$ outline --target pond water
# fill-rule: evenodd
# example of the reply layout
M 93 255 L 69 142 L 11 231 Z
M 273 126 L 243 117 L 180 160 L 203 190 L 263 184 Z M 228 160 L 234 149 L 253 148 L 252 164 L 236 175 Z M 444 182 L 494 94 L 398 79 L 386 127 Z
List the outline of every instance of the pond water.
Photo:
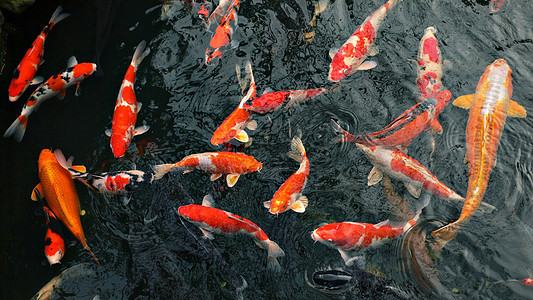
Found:
M 242 176 L 233 188 L 224 188 L 220 182 L 211 182 L 205 173 L 172 174 L 158 185 L 137 190 L 126 207 L 120 197 L 105 197 L 76 182 L 84 217 L 82 222 L 89 246 L 102 263 L 99 267 L 72 235 L 66 235 L 67 251 L 60 265 L 49 266 L 43 253 L 45 222 L 38 205 L 28 197 L 38 181 L 37 162 L 42 148 L 58 148 L 94 173 L 134 169 L 150 171 L 152 165 L 179 161 L 185 155 L 224 149 L 210 144 L 212 133 L 239 103 L 241 93 L 234 67 L 251 61 L 259 94 L 266 89 L 281 90 L 328 87 L 329 49 L 341 46 L 366 17 L 386 2 L 333 0 L 318 18 L 314 42 L 306 43 L 301 39 L 314 10 L 314 1 L 242 1 L 234 38 L 239 45 L 226 51 L 218 63 L 204 66 L 204 54 L 211 35 L 188 5 L 178 1 L 163 10 L 159 1 L 131 0 L 121 1 L 99 64 L 104 76 L 93 76 L 81 84 L 79 98 L 69 89 L 65 100 L 49 99 L 30 119 L 23 142 L 1 139 L 3 207 L 0 211 L 1 298 L 31 298 L 43 285 L 68 268 L 86 263 L 77 275 L 65 280 L 60 296 L 67 298 L 148 298 L 174 291 L 174 298 L 365 298 L 388 298 L 380 292 L 352 286 L 337 290 L 317 289 L 311 278 L 314 272 L 328 269 L 347 270 L 338 252 L 312 240 L 309 234 L 322 223 L 347 221 L 377 223 L 395 215 L 381 184 L 367 187 L 367 176 L 373 166 L 353 143 L 332 143 L 335 136 L 329 119 L 337 119 L 344 128 L 355 135 L 379 130 L 416 103 L 416 62 L 418 44 L 426 27 L 434 26 L 445 63 L 443 84 L 455 97 L 473 93 L 485 68 L 497 58 L 504 58 L 513 70 L 513 99 L 532 112 L 533 79 L 533 3 L 528 0 L 506 0 L 498 12 L 491 12 L 488 0 L 403 0 L 385 18 L 376 37 L 379 54 L 372 58 L 379 65 L 370 71 L 359 71 L 341 82 L 339 86 L 295 108 L 256 117 L 259 127 L 250 133 L 254 143 L 243 151 L 264 163 L 261 172 Z M 533 118 L 508 118 L 484 200 L 498 209 L 491 213 L 478 213 L 441 252 L 430 251 L 419 234 L 457 219 L 463 206 L 423 194 L 432 200 L 419 219 L 426 221 L 410 234 L 375 249 L 361 250 L 366 259 L 366 271 L 384 278 L 386 284 L 400 290 L 396 297 L 470 299 L 475 298 L 533 298 L 533 288 L 515 281 L 533 276 L 532 185 Z M 285 252 L 279 273 L 266 272 L 265 252 L 246 237 L 217 236 L 211 243 L 227 266 L 210 263 L 173 242 L 181 238 L 179 218 L 170 213 L 160 229 L 149 229 L 147 218 L 156 199 L 164 199 L 169 187 L 179 184 L 191 200 L 200 205 L 203 195 L 213 194 L 217 207 L 244 217 L 258 224 Z M 46 42 L 45 62 L 37 73 L 46 77 L 65 68 L 68 58 L 74 54 L 80 62 L 92 62 L 95 54 L 96 10 L 93 1 L 40 1 L 20 16 L 6 15 L 6 21 L 13 24 L 8 33 L 8 48 L 0 85 L 5 92 L 18 61 L 60 3 L 71 16 L 55 26 Z M 444 133 L 435 137 L 435 151 L 431 154 L 430 134 L 423 133 L 410 144 L 408 152 L 453 190 L 464 196 L 468 185 L 468 164 L 464 164 L 467 111 L 449 104 L 439 117 Z M 138 101 L 144 103 L 136 124 L 150 124 L 148 133 L 135 137 L 125 157 L 114 159 L 105 130 L 110 128 L 118 90 L 136 45 L 144 38 L 152 51 L 139 67 L 135 88 Z M 291 211 L 274 216 L 262 206 L 299 165 L 286 156 L 292 136 L 300 132 L 312 168 L 305 192 L 310 204 L 303 215 Z M 1 127 L 6 129 L 19 114 L 24 100 L 10 104 L 6 96 L 0 107 Z M 411 197 L 400 182 L 391 180 L 395 189 L 414 210 L 421 201 Z M 235 273 L 240 274 L 249 284 L 242 292 L 235 291 Z M 132 237 L 145 230 L 153 234 L 135 244 Z M 152 248 L 166 251 L 146 256 Z M 146 276 L 151 268 L 161 273 Z M 426 253 L 425 260 L 416 253 Z

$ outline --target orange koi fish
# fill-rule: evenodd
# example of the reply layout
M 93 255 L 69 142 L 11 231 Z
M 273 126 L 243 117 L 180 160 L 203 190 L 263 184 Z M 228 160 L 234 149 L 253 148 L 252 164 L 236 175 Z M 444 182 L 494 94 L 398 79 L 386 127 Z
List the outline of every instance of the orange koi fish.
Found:
M 432 232 L 439 246 L 443 246 L 455 237 L 461 226 L 467 223 L 482 201 L 488 184 L 491 171 L 496 162 L 496 155 L 507 116 L 524 118 L 527 114 L 523 107 L 511 99 L 513 90 L 511 74 L 512 70 L 504 59 L 498 59 L 486 68 L 478 83 L 475 94 L 461 96 L 454 101 L 453 105 L 467 109 L 470 109 L 466 132 L 466 145 L 467 149 L 465 159 L 469 164 L 469 184 L 462 212 L 458 220 Z
M 419 45 L 417 69 L 417 84 L 419 95 L 420 93 L 419 101 L 421 101 L 433 93 L 442 90 L 442 65 L 440 49 L 438 45 L 438 41 L 435 37 L 436 29 L 433 27 L 427 27 Z
M 255 130 L 257 127 L 257 122 L 251 119 L 252 113 L 244 108 L 243 106 L 245 102 L 256 95 L 256 86 L 250 62 L 247 62 L 246 69 L 250 78 L 250 85 L 247 94 L 242 99 L 239 105 L 222 123 L 214 132 L 211 141 L 212 145 L 218 145 L 229 141 L 234 138 L 243 143 L 247 143 L 250 139 L 247 133 L 243 130 L 245 127 L 251 130 Z M 237 74 L 240 74 L 240 70 L 237 68 Z
M 53 14 L 48 24 L 43 29 L 39 35 L 34 41 L 31 46 L 26 52 L 24 56 L 14 72 L 14 76 L 10 84 L 8 91 L 9 95 L 9 101 L 14 102 L 22 95 L 29 85 L 33 84 L 37 84 L 45 80 L 41 77 L 35 77 L 38 67 L 44 62 L 43 58 L 44 54 L 44 47 L 45 41 L 50 31 L 56 24 L 71 15 L 67 13 L 62 13 L 62 8 L 60 5 Z
M 242 233 L 251 237 L 259 245 L 268 251 L 268 261 L 267 268 L 275 270 L 281 270 L 277 258 L 285 255 L 283 250 L 274 241 L 270 240 L 263 230 L 259 226 L 247 219 L 223 210 L 212 207 L 212 197 L 209 195 L 204 198 L 202 205 L 193 204 L 179 207 L 178 214 L 187 220 L 200 228 L 206 237 L 213 239 L 211 232 L 219 234 L 232 235 Z
M 245 102 L 243 107 L 248 110 L 257 113 L 263 114 L 277 110 L 288 100 L 283 109 L 289 109 L 309 99 L 319 95 L 329 89 L 323 88 L 319 88 L 317 89 L 308 89 L 284 91 L 270 92 L 263 93 L 260 97 L 252 97 Z
M 150 51 L 150 48 L 146 48 L 146 41 L 142 40 L 139 44 L 136 49 L 129 67 L 122 82 L 117 99 L 114 111 L 112 126 L 112 130 L 106 130 L 106 135 L 111 137 L 110 144 L 113 154 L 117 158 L 122 157 L 126 151 L 130 144 L 132 139 L 135 135 L 139 135 L 149 130 L 149 126 L 147 125 L 135 128 L 138 113 L 143 105 L 137 102 L 134 87 L 135 78 L 138 66 Z
M 377 64 L 375 61 L 364 61 L 368 56 L 377 54 L 377 50 L 373 47 L 376 37 L 378 28 L 390 9 L 394 7 L 399 0 L 390 0 L 369 16 L 365 20 L 342 46 L 339 50 L 333 49 L 330 52 L 331 61 L 328 77 L 329 81 L 337 82 L 359 70 L 366 70 L 374 68 Z
M 270 213 L 277 214 L 284 212 L 291 209 L 299 213 L 303 213 L 308 205 L 308 201 L 307 197 L 302 195 L 302 191 L 305 187 L 309 175 L 310 167 L 309 160 L 308 160 L 304 146 L 300 138 L 294 137 L 291 143 L 291 151 L 286 154 L 301 164 L 300 165 L 299 169 L 285 181 L 281 187 L 277 190 L 272 199 L 272 200 L 264 202 L 264 206 L 269 209 Z
M 47 149 L 43 149 L 40 154 L 38 164 L 40 183 L 37 185 L 32 193 L 32 200 L 37 200 L 39 195 L 43 195 L 48 205 L 54 214 L 73 234 L 91 254 L 98 264 L 98 260 L 87 244 L 83 229 L 81 223 L 80 216 L 81 210 L 78 196 L 71 174 L 59 164 L 54 153 Z
M 154 166 L 154 179 L 158 179 L 172 171 L 183 171 L 184 174 L 194 170 L 201 170 L 212 174 L 211 177 L 211 182 L 219 178 L 224 174 L 226 174 L 227 185 L 230 187 L 234 186 L 240 175 L 262 170 L 262 164 L 253 157 L 243 153 L 227 152 L 208 152 L 206 153 L 195 154 L 187 156 L 180 161 L 174 164 L 163 164 Z
M 232 0 L 227 9 L 214 33 L 206 50 L 205 55 L 205 65 L 209 64 L 213 59 L 221 57 L 225 48 L 230 44 L 234 29 L 237 24 L 237 13 L 240 4 L 240 0 Z M 221 1 L 221 6 L 222 4 L 226 5 L 227 1 Z M 213 12 L 214 15 L 217 10 Z M 207 22 L 210 24 L 210 21 Z
M 429 202 L 430 197 L 426 197 L 421 207 L 415 217 L 403 225 L 399 226 L 394 225 L 388 220 L 375 224 L 352 222 L 331 223 L 322 226 L 313 231 L 311 238 L 315 241 L 338 250 L 346 265 L 350 265 L 357 256 L 354 255 L 356 250 L 371 247 L 376 247 L 381 245 L 385 242 L 399 236 L 404 232 L 408 230 L 417 222 L 422 210 Z
M 45 82 L 38 86 L 36 90 L 32 94 L 24 106 L 20 115 L 5 132 L 4 137 L 14 136 L 14 139 L 19 143 L 22 139 L 25 132 L 29 116 L 46 100 L 56 96 L 60 99 L 63 99 L 66 93 L 67 88 L 75 84 L 79 85 L 83 80 L 93 74 L 96 70 L 96 65 L 92 63 L 78 63 L 75 57 L 71 57 L 68 62 L 68 68 L 62 72 L 51 77 Z M 76 89 L 76 94 L 77 96 L 78 89 Z

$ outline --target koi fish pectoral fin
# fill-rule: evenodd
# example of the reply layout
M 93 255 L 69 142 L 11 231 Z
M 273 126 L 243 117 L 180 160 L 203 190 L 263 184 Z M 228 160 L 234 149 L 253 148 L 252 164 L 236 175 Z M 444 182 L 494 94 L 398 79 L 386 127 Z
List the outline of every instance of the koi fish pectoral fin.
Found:
M 43 190 L 42 185 L 40 182 L 32 191 L 31 195 L 31 199 L 32 201 L 36 201 L 40 200 L 44 198 L 44 194 Z
M 374 56 L 378 54 L 379 54 L 379 50 L 377 46 L 371 46 L 373 47 L 369 50 L 368 55 L 370 56 Z
M 365 257 L 363 256 L 358 256 L 352 251 L 348 251 L 340 249 L 338 249 L 339 252 L 344 261 L 347 266 L 355 265 L 361 269 L 363 271 L 366 267 Z
M 382 180 L 384 174 L 375 167 L 373 167 L 373 168 L 368 176 L 368 186 L 370 186 L 374 185 L 378 183 Z
M 213 174 L 210 176 L 210 180 L 213 181 L 217 180 L 218 179 L 223 175 L 221 174 Z
M 258 125 L 256 120 L 251 120 L 251 121 L 247 123 L 246 128 L 247 128 L 251 130 L 256 130 Z
M 135 136 L 138 135 L 142 134 L 146 132 L 150 129 L 150 126 L 148 125 L 143 125 L 143 126 L 135 128 L 133 135 Z
M 508 116 L 512 117 L 525 118 L 527 115 L 525 108 L 516 102 L 512 100 L 510 100 L 509 105 Z
M 228 187 L 233 187 L 236 183 L 237 182 L 239 177 L 240 177 L 240 174 L 228 174 L 226 177 L 226 179 Z
M 142 107 L 142 103 L 138 102 L 137 105 L 137 113 L 139 113 L 139 111 L 140 111 Z
M 441 125 L 437 119 L 433 119 L 430 123 L 429 125 L 433 132 L 438 133 L 436 134 L 441 134 L 443 133 L 443 129 Z
M 353 72 L 357 71 L 373 69 L 374 68 L 377 66 L 377 62 L 373 61 L 365 61 L 355 70 L 353 70 Z
M 246 131 L 242 130 L 240 131 L 239 131 L 235 137 L 235 139 L 241 142 L 245 143 L 249 141 L 249 137 Z
M 291 207 L 291 211 L 292 210 L 299 213 L 303 213 L 308 205 L 308 199 L 306 196 L 300 195 L 297 201 L 295 201 Z
M 470 109 L 472 105 L 474 98 L 475 94 L 471 94 L 467 95 L 464 95 L 457 98 L 452 102 L 453 105 L 466 109 Z
M 329 55 L 331 59 L 333 59 L 335 55 L 336 55 L 339 50 L 339 48 L 332 48 L 331 50 L 330 48 Z
M 59 100 L 63 100 L 65 98 L 66 94 L 66 90 L 64 90 L 60 92 L 57 96 L 57 97 Z
M 200 228 L 200 229 L 206 238 L 210 239 L 210 240 L 214 239 L 214 236 L 208 231 L 202 228 Z
M 411 195 L 416 198 L 419 198 L 421 193 L 421 188 L 419 187 L 417 187 L 410 183 L 404 183 L 404 185 Z
M 269 201 L 267 201 L 263 202 L 263 206 L 268 209 L 270 209 L 271 203 L 270 199 Z
M 41 76 L 36 76 L 30 81 L 30 85 L 34 85 L 42 83 L 44 80 L 45 79 Z
M 75 95 L 77 98 L 80 94 L 80 86 L 81 82 L 79 82 L 76 86 Z
M 206 194 L 208 195 L 205 195 L 202 201 L 202 206 L 211 207 L 215 206 L 214 205 L 214 199 L 211 194 Z

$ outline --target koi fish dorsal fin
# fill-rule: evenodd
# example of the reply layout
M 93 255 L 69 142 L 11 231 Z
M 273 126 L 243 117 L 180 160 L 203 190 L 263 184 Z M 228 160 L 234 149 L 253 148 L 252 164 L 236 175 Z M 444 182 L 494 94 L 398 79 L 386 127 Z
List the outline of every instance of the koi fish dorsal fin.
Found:
M 208 195 L 205 195 L 202 201 L 202 206 L 211 207 L 213 207 L 214 203 L 214 199 L 211 194 L 206 194 Z
M 69 157 L 69 161 L 67 161 L 64 155 L 60 149 L 56 149 L 55 151 L 54 149 L 54 154 L 59 164 L 64 168 L 68 170 L 68 169 L 72 167 L 72 162 Z M 73 158 L 72 159 L 73 161 Z
M 386 225 L 390 224 L 390 220 L 388 219 L 386 220 L 374 225 L 375 228 L 379 228 L 385 225 Z
M 370 186 L 374 185 L 378 183 L 382 180 L 384 174 L 375 167 L 373 167 L 368 176 L 368 186 Z
M 40 200 L 44 197 L 44 193 L 42 188 L 42 184 L 40 182 L 32 191 L 31 195 L 31 199 L 32 201 L 36 201 Z
M 142 134 L 146 132 L 150 129 L 150 126 L 148 125 L 144 125 L 136 128 L 135 129 L 133 134 L 134 136 Z
M 226 177 L 226 179 L 228 187 L 233 187 L 236 183 L 237 182 L 240 175 L 241 174 L 228 174 Z
M 525 118 L 527 115 L 525 108 L 516 102 L 512 100 L 510 100 L 509 105 L 508 116 L 513 117 Z
M 470 108 L 472 105 L 474 99 L 474 95 L 476 94 L 471 94 L 467 95 L 464 95 L 457 98 L 452 102 L 453 105 L 466 109 L 470 109 Z

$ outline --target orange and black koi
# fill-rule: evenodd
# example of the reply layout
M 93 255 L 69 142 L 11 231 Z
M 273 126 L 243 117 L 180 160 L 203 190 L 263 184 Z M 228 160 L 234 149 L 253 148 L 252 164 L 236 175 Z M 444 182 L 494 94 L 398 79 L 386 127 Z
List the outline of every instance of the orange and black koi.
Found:
M 284 255 L 284 251 L 274 241 L 270 240 L 266 234 L 258 225 L 247 219 L 223 210 L 212 207 L 212 199 L 209 195 L 204 198 L 202 205 L 193 204 L 179 207 L 178 214 L 188 221 L 194 224 L 200 228 L 206 237 L 213 239 L 211 232 L 219 234 L 233 235 L 241 233 L 250 236 L 259 245 L 268 251 L 268 263 L 267 267 L 270 269 L 279 270 L 280 266 L 276 258 Z
M 43 205 L 43 210 L 46 218 L 46 222 L 47 228 L 45 239 L 45 247 L 44 249 L 45 255 L 50 265 L 55 264 L 60 262 L 65 253 L 65 245 L 61 228 L 60 223 L 57 218 L 51 210 L 47 207 Z
M 423 131 L 427 126 L 431 126 L 436 132 L 442 132 L 442 128 L 436 119 L 449 102 L 451 94 L 447 89 L 433 94 L 424 100 L 418 103 L 410 109 L 405 112 L 391 123 L 379 131 L 363 135 L 355 136 L 350 134 L 343 130 L 343 137 L 338 141 L 347 142 L 353 142 L 370 146 L 378 145 L 383 146 L 400 146 L 407 147 L 411 141 Z
M 19 143 L 22 139 L 25 132 L 29 116 L 46 100 L 56 96 L 61 99 L 64 98 L 67 88 L 75 84 L 79 85 L 82 81 L 91 75 L 96 71 L 96 65 L 92 63 L 77 63 L 75 57 L 71 57 L 68 62 L 68 68 L 57 74 L 51 77 L 45 82 L 40 85 L 32 94 L 24 106 L 20 115 L 5 132 L 4 137 L 14 136 L 14 139 Z
M 53 14 L 48 24 L 43 29 L 39 35 L 34 41 L 31 46 L 26 52 L 24 56 L 14 72 L 14 76 L 10 84 L 8 91 L 9 95 L 9 101 L 14 102 L 22 95 L 29 85 L 39 83 L 43 81 L 43 77 L 35 77 L 38 68 L 43 63 L 44 49 L 45 41 L 50 31 L 56 24 L 71 15 L 67 13 L 62 13 L 62 8 L 60 5 Z
M 232 0 L 227 9 L 221 21 L 211 39 L 209 45 L 206 50 L 205 55 L 205 65 L 209 64 L 213 59 L 221 57 L 225 47 L 226 49 L 231 42 L 231 39 L 235 28 L 237 24 L 237 20 L 238 16 L 237 14 L 240 4 L 240 0 Z
M 117 195 L 130 193 L 144 183 L 151 182 L 152 175 L 139 170 L 120 171 L 114 172 L 108 172 L 100 174 L 92 174 L 85 172 L 85 167 L 81 166 L 72 166 L 72 160 L 70 159 L 67 161 L 61 151 L 58 148 L 54 153 L 59 164 L 64 168 L 69 171 L 72 177 L 83 183 L 90 188 L 97 192 L 109 195 Z

